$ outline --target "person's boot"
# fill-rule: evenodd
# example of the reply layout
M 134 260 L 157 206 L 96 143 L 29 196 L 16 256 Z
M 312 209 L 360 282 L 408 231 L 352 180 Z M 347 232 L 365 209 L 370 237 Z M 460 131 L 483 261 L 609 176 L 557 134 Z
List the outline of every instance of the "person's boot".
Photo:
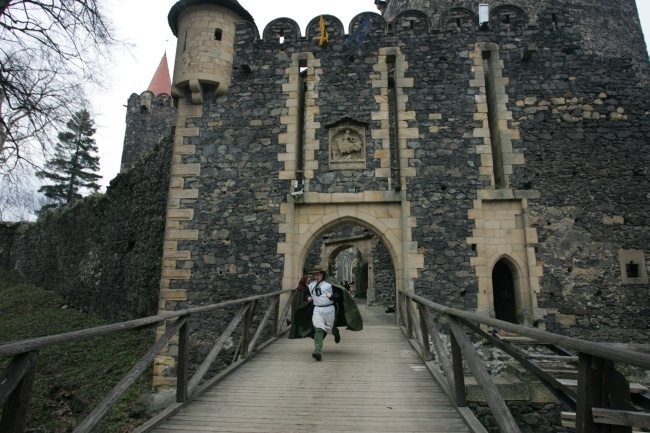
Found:
M 323 345 L 323 340 L 325 335 L 325 331 L 317 328 L 314 332 L 314 343 L 315 349 L 312 355 L 312 357 L 318 361 L 321 361 L 322 357 L 321 353 Z
M 339 328 L 333 328 L 332 332 L 334 336 L 335 342 L 336 343 L 338 344 L 340 342 L 341 338 L 340 333 L 338 329 Z

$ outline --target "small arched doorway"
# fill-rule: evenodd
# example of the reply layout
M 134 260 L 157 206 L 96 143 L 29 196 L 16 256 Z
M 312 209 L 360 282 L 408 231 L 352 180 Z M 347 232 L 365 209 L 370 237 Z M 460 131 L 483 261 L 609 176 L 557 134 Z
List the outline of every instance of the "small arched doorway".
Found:
M 514 276 L 508 264 L 503 260 L 499 260 L 495 265 L 492 272 L 492 278 L 493 296 L 495 316 L 497 319 L 513 323 L 517 323 L 517 314 L 515 296 Z

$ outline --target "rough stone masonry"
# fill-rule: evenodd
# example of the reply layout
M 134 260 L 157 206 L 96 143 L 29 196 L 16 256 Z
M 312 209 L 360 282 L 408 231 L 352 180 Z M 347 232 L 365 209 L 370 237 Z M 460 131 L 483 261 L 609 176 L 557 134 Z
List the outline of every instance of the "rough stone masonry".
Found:
M 259 32 L 250 13 L 235 0 L 182 0 L 170 10 L 170 25 L 178 38 L 172 94 L 177 110 L 169 109 L 164 95 L 152 104 L 175 118 L 165 125 L 176 125 L 170 165 L 158 170 L 163 157 L 135 166 L 114 185 L 134 212 L 117 212 L 82 204 L 37 224 L 33 230 L 2 226 L 1 262 L 14 266 L 35 282 L 48 286 L 48 275 L 81 275 L 72 286 L 55 279 L 53 286 L 89 309 L 110 305 L 108 315 L 121 311 L 142 293 L 149 299 L 128 314 L 172 310 L 296 286 L 303 268 L 309 268 L 325 236 L 352 225 L 376 237 L 375 274 L 381 281 L 380 302 L 391 303 L 396 289 L 408 289 L 437 302 L 568 335 L 604 341 L 649 343 L 648 259 L 650 240 L 650 183 L 648 179 L 650 130 L 648 57 L 634 0 L 490 0 L 486 21 L 480 20 L 478 0 L 396 0 L 378 3 L 383 14 L 363 13 L 344 25 L 335 16 L 323 16 L 330 42 L 320 45 L 319 17 L 315 17 L 304 32 L 290 19 L 276 19 Z M 227 317 L 193 320 L 193 344 L 198 362 Z M 156 359 L 155 386 L 175 386 L 174 343 Z M 143 111 L 128 133 L 134 160 L 141 154 L 137 124 L 163 132 Z M 95 214 L 99 225 L 73 243 L 65 242 L 65 230 Z M 347 37 L 368 22 L 367 35 L 346 44 Z M 146 274 L 163 276 L 134 281 L 141 258 Z M 128 228 L 130 242 L 120 238 L 119 223 Z M 103 290 L 114 281 L 124 290 Z M 387 289 L 386 275 L 394 276 L 392 289 Z
M 179 106 L 165 240 L 160 302 L 161 311 L 295 286 L 314 244 L 341 224 L 357 225 L 377 236 L 389 254 L 397 288 L 410 290 L 441 303 L 572 335 L 602 340 L 649 341 L 647 260 L 649 233 L 648 143 L 650 136 L 648 105 L 648 58 L 633 1 L 492 1 L 488 20 L 479 23 L 478 1 L 380 1 L 384 14 L 360 14 L 346 27 L 334 16 L 323 16 L 330 42 L 320 45 L 319 17 L 312 19 L 304 35 L 292 19 L 275 19 L 259 34 L 251 14 L 233 0 L 180 1 L 170 12 L 170 24 L 178 40 L 172 93 Z M 365 38 L 346 43 L 347 38 L 367 20 L 370 24 Z M 161 368 L 156 385 L 173 385 L 173 370 Z M 207 320 L 198 325 L 208 332 L 215 324 Z

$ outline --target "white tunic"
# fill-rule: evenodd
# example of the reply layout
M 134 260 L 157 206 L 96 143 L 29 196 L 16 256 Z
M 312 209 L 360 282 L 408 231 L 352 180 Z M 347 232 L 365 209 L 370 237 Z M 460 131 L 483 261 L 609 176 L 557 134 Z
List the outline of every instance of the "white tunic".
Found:
M 320 282 L 314 281 L 308 285 L 314 306 L 314 311 L 312 317 L 312 322 L 315 328 L 323 329 L 326 333 L 331 333 L 335 318 L 335 308 L 332 300 L 327 297 L 327 294 L 333 295 L 333 289 L 331 284 L 324 281 Z M 320 289 L 320 295 L 319 297 L 316 290 Z

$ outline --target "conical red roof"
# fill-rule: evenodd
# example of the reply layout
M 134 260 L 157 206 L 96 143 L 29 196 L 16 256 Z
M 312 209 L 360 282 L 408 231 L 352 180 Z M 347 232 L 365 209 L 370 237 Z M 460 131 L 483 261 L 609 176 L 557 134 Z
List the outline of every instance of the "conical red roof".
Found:
M 162 58 L 158 67 L 151 81 L 147 90 L 152 92 L 156 96 L 162 93 L 171 94 L 171 82 L 167 58 L 165 53 Z

